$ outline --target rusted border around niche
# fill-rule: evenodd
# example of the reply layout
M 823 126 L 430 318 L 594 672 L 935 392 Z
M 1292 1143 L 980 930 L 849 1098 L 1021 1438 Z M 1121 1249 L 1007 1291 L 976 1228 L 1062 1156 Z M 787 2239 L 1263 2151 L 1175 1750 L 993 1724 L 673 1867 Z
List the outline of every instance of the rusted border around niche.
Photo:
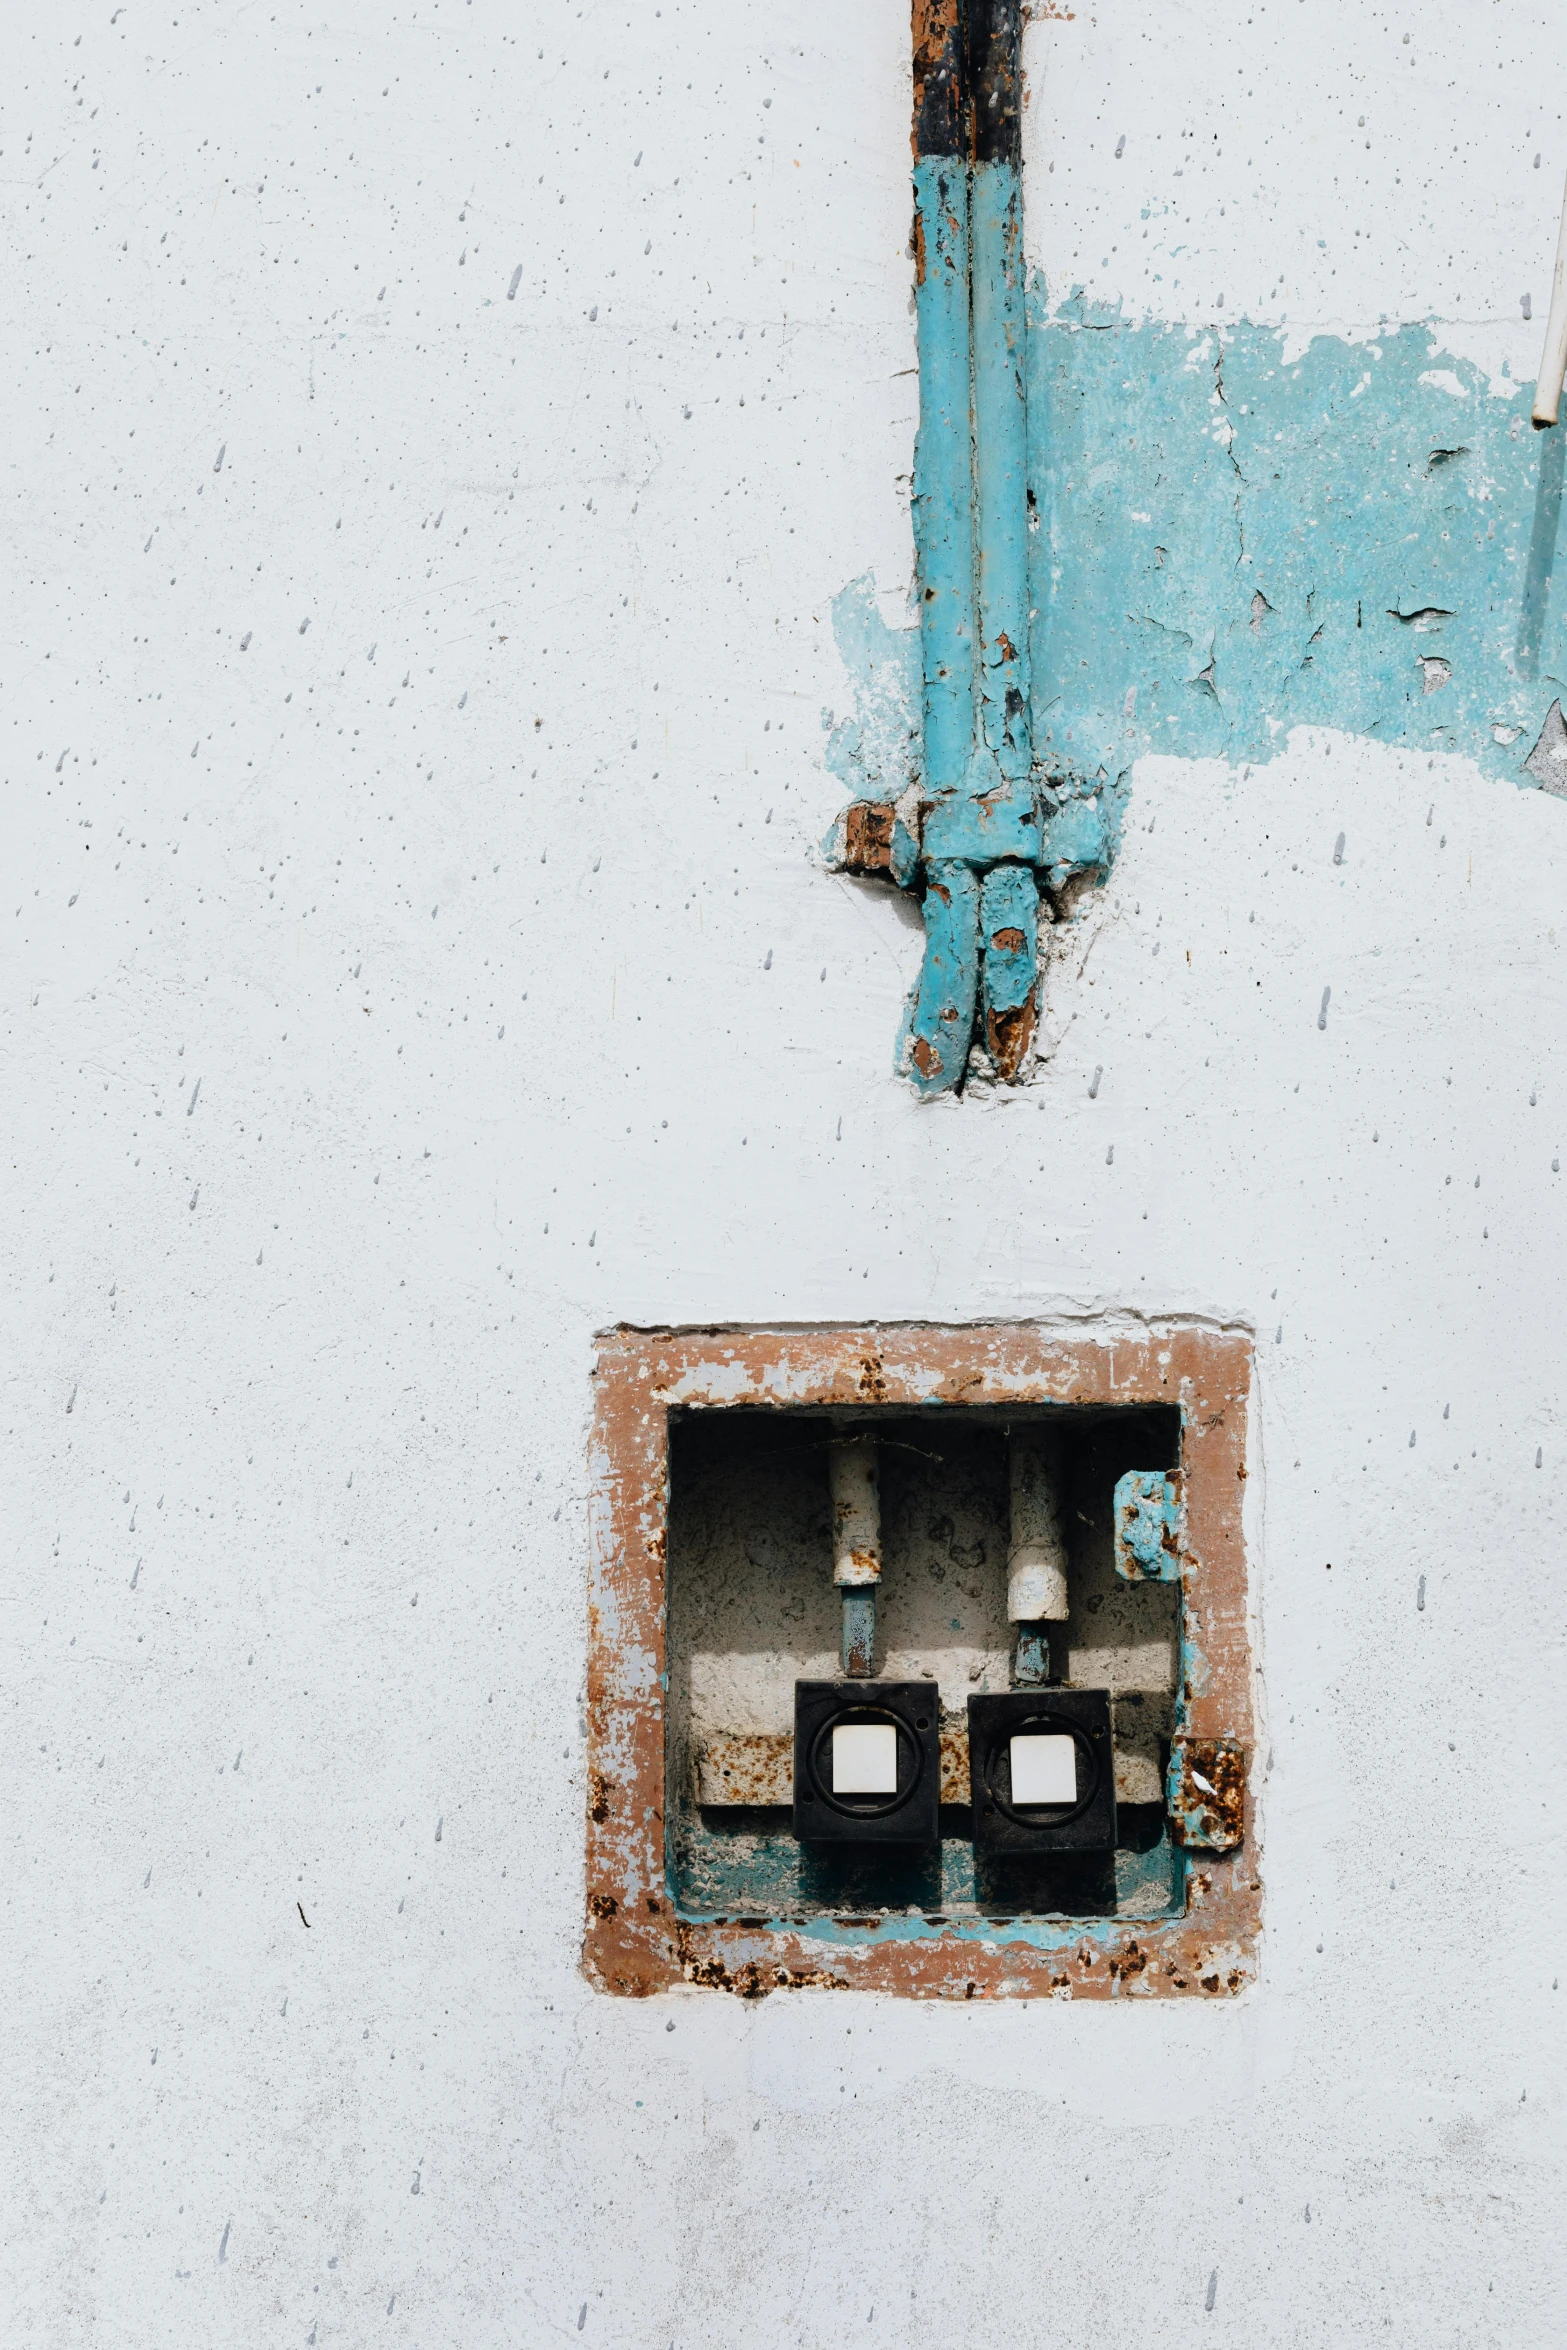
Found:
M 1250 1768 L 1254 1749 L 1243 1508 L 1253 1349 L 1249 1334 L 1173 1323 L 1132 1332 L 1024 1325 L 843 1327 L 807 1329 L 615 1331 L 601 1337 L 595 1370 L 590 1537 L 586 1974 L 599 1989 L 632 1997 L 692 1982 L 751 1996 L 802 1985 L 860 1988 L 919 1998 L 1231 1996 L 1256 1979 L 1262 1889 Z M 667 1897 L 664 1855 L 664 1625 L 669 1413 L 673 1410 L 802 1405 L 985 1406 L 1051 1402 L 1089 1405 L 1175 1402 L 1182 1412 L 1187 1511 L 1177 1740 L 1222 1743 L 1244 1762 L 1244 1813 L 1239 1846 L 1194 1857 L 1184 1917 L 1151 1923 L 1100 1919 L 1064 1929 L 1051 1948 L 990 1921 L 680 1921 Z

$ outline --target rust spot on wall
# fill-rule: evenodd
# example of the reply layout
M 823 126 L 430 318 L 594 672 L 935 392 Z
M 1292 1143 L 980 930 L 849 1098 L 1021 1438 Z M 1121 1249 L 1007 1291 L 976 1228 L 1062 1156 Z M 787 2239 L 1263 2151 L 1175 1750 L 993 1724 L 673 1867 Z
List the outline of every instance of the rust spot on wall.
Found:
M 588 1772 L 589 1816 L 597 1824 L 601 1824 L 609 1817 L 609 1784 L 601 1772 L 595 1769 Z
M 615 1897 L 605 1892 L 596 1892 L 589 1897 L 589 1909 L 595 1917 L 602 1921 L 610 1920 L 618 1914 L 619 1904 Z
M 887 1385 L 880 1356 L 869 1352 L 861 1357 L 857 1382 L 857 1392 L 863 1401 L 880 1403 L 887 1400 Z
M 813 1988 L 848 1989 L 847 1980 L 824 1967 L 798 1969 L 748 1960 L 731 1970 L 719 1957 L 696 1957 L 689 1948 L 687 1935 L 682 1928 L 680 1950 L 683 1979 L 695 1985 L 723 1990 L 743 1999 L 758 1999 L 778 1989 Z
M 997 931 L 992 935 L 991 944 L 998 951 L 1009 953 L 1023 953 L 1027 943 L 1023 932 L 1017 928 L 1008 926 Z
M 793 1738 L 790 1732 L 717 1733 L 704 1737 L 696 1751 L 697 1802 L 705 1806 L 783 1806 L 793 1801 Z
M 861 875 L 887 874 L 891 866 L 895 810 L 887 803 L 858 801 L 851 804 L 845 814 L 844 870 Z

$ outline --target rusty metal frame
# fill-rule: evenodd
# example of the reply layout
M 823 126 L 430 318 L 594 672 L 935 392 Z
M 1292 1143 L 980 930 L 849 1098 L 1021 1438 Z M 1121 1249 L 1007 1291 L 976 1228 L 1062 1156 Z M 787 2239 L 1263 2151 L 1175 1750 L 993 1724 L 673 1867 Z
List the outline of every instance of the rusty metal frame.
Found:
M 641 1997 L 685 1982 L 750 1996 L 807 1984 L 934 1998 L 1234 1996 L 1257 1977 L 1261 1890 L 1253 1786 L 1254 1725 L 1243 1513 L 1253 1346 L 1248 1333 L 1173 1323 L 1120 1331 L 1021 1325 L 614 1331 L 601 1336 L 595 1369 L 589 1612 L 585 1973 L 600 1990 Z M 1222 1752 L 1223 1823 L 1198 1803 L 1176 1813 L 1176 1830 L 1193 1846 L 1185 1915 L 1157 1921 L 918 1918 L 683 1921 L 667 1893 L 664 1843 L 666 1550 L 670 1413 L 741 1406 L 952 1407 L 1045 1404 L 1179 1406 L 1187 1522 L 1181 1556 L 1182 1640 L 1173 1779 L 1199 1755 L 1199 1786 L 1207 1785 Z

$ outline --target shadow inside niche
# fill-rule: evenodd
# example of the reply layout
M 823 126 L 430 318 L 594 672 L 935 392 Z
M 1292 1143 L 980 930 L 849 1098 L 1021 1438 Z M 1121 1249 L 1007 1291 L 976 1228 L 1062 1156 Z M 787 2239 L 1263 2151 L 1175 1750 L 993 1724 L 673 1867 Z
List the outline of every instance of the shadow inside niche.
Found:
M 1562 427 L 1542 436 L 1534 513 L 1515 651 L 1516 666 L 1520 675 L 1531 679 L 1538 674 L 1540 652 L 1555 558 L 1567 444 Z

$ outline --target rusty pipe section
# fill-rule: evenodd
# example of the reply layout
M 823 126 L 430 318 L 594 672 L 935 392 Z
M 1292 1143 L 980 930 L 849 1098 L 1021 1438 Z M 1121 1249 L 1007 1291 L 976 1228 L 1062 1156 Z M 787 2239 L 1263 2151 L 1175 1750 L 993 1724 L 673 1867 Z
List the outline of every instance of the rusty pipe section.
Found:
M 1063 1527 L 1061 1442 L 1050 1431 L 1014 1431 L 1009 1444 L 1010 1526 L 1008 1560 L 1008 1619 L 1016 1626 L 1012 1678 L 1020 1687 L 1044 1682 L 1049 1674 L 1048 1623 L 1069 1617 L 1067 1554 Z
M 832 1521 L 833 1571 L 842 1602 L 841 1665 L 846 1677 L 867 1678 L 872 1674 L 875 1631 L 875 1591 L 882 1572 L 878 1450 L 874 1437 L 836 1435 L 828 1445 L 828 1471 Z

